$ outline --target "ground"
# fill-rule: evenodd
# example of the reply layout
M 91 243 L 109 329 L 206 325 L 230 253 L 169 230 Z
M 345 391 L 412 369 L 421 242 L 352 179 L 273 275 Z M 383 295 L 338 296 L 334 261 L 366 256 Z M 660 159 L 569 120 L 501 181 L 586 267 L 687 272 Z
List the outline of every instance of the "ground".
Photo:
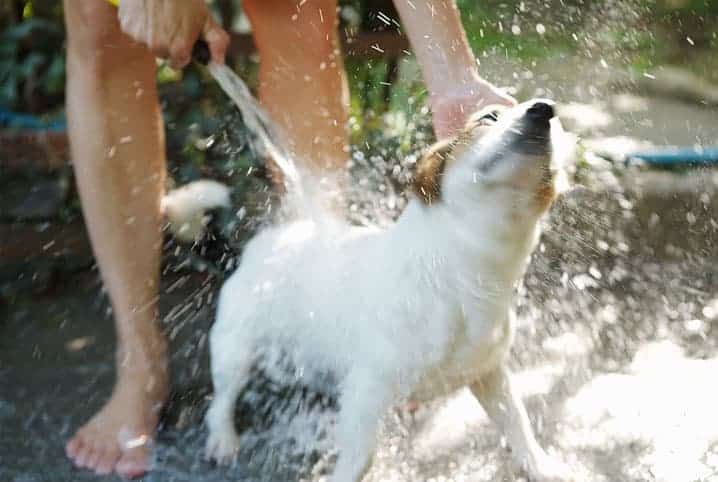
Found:
M 581 480 L 615 482 L 664 481 L 669 482 L 718 481 L 718 423 L 712 413 L 718 402 L 715 374 L 718 368 L 718 225 L 718 171 L 700 169 L 687 172 L 659 172 L 616 165 L 590 155 L 577 175 L 580 186 L 565 194 L 550 213 L 544 234 L 519 295 L 519 331 L 510 361 L 541 444 L 573 467 Z M 4 307 L 0 328 L 0 479 L 14 482 L 107 480 L 73 469 L 62 453 L 65 439 L 108 395 L 112 380 L 113 338 L 95 275 L 86 273 L 52 294 Z M 174 277 L 165 282 L 162 303 L 163 318 L 173 342 L 173 365 L 176 393 L 157 447 L 154 469 L 145 481 L 289 480 L 301 461 L 280 422 L 264 431 L 263 420 L 267 408 L 252 394 L 246 394 L 239 412 L 245 426 L 243 451 L 237 468 L 217 468 L 202 459 L 201 449 L 206 433 L 200 422 L 209 394 L 206 343 L 214 287 L 203 285 L 201 276 Z M 388 415 L 369 481 L 471 481 L 522 480 L 509 469 L 507 448 L 477 403 L 464 392 L 423 407 L 413 417 L 400 411 Z M 602 126 L 574 126 L 588 138 L 626 134 L 660 144 L 718 139 L 716 110 L 645 97 L 633 92 L 629 109 L 618 95 L 604 94 L 588 102 L 599 120 L 604 113 L 611 119 Z M 576 99 L 587 85 L 577 84 L 575 96 L 551 90 L 549 94 Z

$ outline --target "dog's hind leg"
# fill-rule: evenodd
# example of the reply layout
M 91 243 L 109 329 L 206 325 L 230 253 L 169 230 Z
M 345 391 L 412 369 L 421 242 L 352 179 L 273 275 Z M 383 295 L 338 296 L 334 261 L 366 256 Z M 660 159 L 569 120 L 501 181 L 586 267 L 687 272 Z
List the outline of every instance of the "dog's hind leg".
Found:
M 206 421 L 209 431 L 206 447 L 206 457 L 221 463 L 231 462 L 235 459 L 239 448 L 239 439 L 234 422 L 234 413 L 235 403 L 239 393 L 247 381 L 252 361 L 250 347 L 246 346 L 233 347 L 229 350 L 225 347 L 217 347 L 213 339 L 211 346 L 211 367 L 214 390 L 214 396 L 206 416 Z
M 391 403 L 390 390 L 391 384 L 383 383 L 379 377 L 372 377 L 367 372 L 360 376 L 353 374 L 348 377 L 342 389 L 342 394 L 340 398 L 340 409 L 336 426 L 335 437 L 339 455 L 332 478 L 332 482 L 360 482 L 370 467 L 376 444 L 376 439 L 379 422 Z
M 500 365 L 495 370 L 483 375 L 479 381 L 472 384 L 470 388 L 490 417 L 508 439 L 515 460 L 528 474 L 532 482 L 566 482 L 572 480 L 571 472 L 566 466 L 550 457 L 539 445 L 534 436 L 523 402 L 511 383 L 509 370 Z

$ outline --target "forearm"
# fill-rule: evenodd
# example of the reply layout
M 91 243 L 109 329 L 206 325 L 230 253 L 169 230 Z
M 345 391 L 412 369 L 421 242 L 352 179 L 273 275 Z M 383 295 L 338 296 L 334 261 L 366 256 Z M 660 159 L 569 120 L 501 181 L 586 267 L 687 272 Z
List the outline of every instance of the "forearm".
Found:
M 454 0 L 395 0 L 395 6 L 400 15 L 404 29 L 412 45 L 414 52 L 421 67 L 424 79 L 430 94 L 434 96 L 457 90 L 461 86 L 475 81 L 478 76 L 477 67 L 460 19 L 460 14 Z

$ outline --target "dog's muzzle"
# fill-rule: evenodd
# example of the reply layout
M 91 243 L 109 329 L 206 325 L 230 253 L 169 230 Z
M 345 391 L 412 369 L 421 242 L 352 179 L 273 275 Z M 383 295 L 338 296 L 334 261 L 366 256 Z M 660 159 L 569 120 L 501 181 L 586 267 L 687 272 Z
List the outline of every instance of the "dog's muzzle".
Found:
M 538 101 L 526 110 L 526 117 L 530 119 L 535 122 L 547 122 L 556 115 L 555 114 L 553 104 L 546 101 Z
M 539 155 L 546 154 L 550 148 L 550 120 L 555 117 L 554 103 L 547 101 L 541 100 L 536 102 L 527 109 L 522 117 L 517 120 L 516 131 L 516 136 L 513 143 L 513 149 L 524 154 Z

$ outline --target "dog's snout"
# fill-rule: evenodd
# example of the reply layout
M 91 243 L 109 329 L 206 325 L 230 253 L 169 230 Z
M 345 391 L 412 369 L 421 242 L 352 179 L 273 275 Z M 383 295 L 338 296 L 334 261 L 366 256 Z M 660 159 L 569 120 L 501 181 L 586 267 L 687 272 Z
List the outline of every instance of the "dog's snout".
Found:
M 553 105 L 547 102 L 539 101 L 534 104 L 526 111 L 527 115 L 534 118 L 538 120 L 548 120 L 554 117 L 555 113 Z

